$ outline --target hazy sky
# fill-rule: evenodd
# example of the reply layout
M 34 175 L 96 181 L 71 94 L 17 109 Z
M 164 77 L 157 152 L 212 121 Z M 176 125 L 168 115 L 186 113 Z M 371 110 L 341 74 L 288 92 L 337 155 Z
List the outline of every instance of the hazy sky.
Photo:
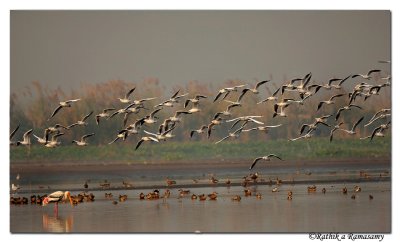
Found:
M 387 69 L 388 65 L 377 64 L 377 60 L 389 60 L 391 52 L 391 11 L 11 11 L 11 92 L 28 85 L 34 79 L 55 88 L 59 86 L 68 90 L 70 86 L 78 88 L 81 83 L 92 82 L 104 82 L 111 79 L 122 79 L 128 81 L 140 81 L 148 77 L 158 78 L 162 84 L 181 83 L 191 80 L 220 82 L 235 78 L 252 81 L 256 78 L 263 79 L 273 75 L 274 79 L 281 80 L 285 74 L 288 78 L 302 76 L 311 71 L 314 77 L 323 81 L 334 76 L 339 78 L 352 73 L 366 72 L 371 68 L 377 67 Z

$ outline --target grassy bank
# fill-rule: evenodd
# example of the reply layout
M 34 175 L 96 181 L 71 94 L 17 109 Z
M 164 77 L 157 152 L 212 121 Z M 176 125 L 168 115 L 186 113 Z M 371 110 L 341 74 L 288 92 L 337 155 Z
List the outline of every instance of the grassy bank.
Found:
M 293 142 L 285 140 L 279 140 L 259 142 L 223 142 L 216 145 L 212 143 L 200 142 L 168 142 L 157 144 L 150 144 L 146 143 L 135 151 L 134 146 L 125 144 L 80 147 L 69 145 L 51 149 L 35 145 L 29 149 L 25 147 L 11 147 L 10 152 L 10 157 L 11 163 L 30 162 L 58 162 L 62 161 L 75 162 L 110 162 L 114 161 L 130 163 L 157 162 L 174 162 L 172 161 L 186 162 L 204 160 L 224 160 L 251 159 L 271 153 L 277 154 L 286 160 L 301 159 L 331 159 L 358 158 L 388 158 L 391 154 L 391 140 L 389 136 L 384 138 L 378 138 L 372 141 L 354 139 L 334 140 L 331 144 L 327 138 L 314 138 L 307 140 Z

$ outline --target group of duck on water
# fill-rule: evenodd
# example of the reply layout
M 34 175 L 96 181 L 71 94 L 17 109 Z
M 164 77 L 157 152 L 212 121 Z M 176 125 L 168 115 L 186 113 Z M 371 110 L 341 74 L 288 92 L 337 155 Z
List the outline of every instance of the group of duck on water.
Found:
M 321 89 L 330 90 L 341 90 L 344 82 L 356 82 L 351 92 L 332 95 L 328 100 L 321 100 L 315 110 L 323 110 L 323 106 L 333 105 L 337 99 L 347 100 L 347 105 L 340 107 L 334 114 L 328 114 L 317 117 L 309 124 L 303 124 L 299 131 L 299 136 L 288 140 L 293 141 L 311 138 L 321 126 L 331 127 L 329 138 L 332 142 L 335 132 L 343 132 L 349 135 L 357 134 L 357 128 L 364 119 L 366 120 L 365 116 L 357 117 L 354 123 L 349 124 L 349 130 L 341 127 L 345 124 L 340 119 L 344 114 L 356 109 L 363 110 L 362 102 L 356 103 L 360 99 L 364 101 L 376 95 L 384 88 L 390 87 L 391 75 L 382 76 L 383 71 L 379 69 L 373 69 L 364 74 L 352 74 L 342 78 L 333 78 L 322 84 L 309 84 L 312 77 L 311 72 L 300 78 L 295 78 L 281 85 L 269 96 L 256 104 L 262 105 L 271 102 L 273 103 L 273 117 L 287 117 L 287 107 L 295 105 L 303 105 L 315 94 Z M 156 99 L 155 97 L 144 98 L 136 100 L 131 97 L 137 87 L 132 87 L 119 101 L 126 106 L 117 110 L 113 108 L 103 107 L 103 111 L 95 115 L 95 120 L 98 126 L 102 119 L 109 119 L 117 115 L 123 115 L 124 129 L 120 130 L 108 145 L 120 140 L 124 141 L 131 135 L 142 135 L 135 147 L 135 151 L 145 142 L 158 142 L 168 140 L 174 137 L 172 133 L 182 120 L 184 115 L 194 115 L 201 111 L 201 102 L 208 97 L 202 94 L 195 94 L 190 98 L 186 98 L 190 93 L 180 94 L 180 90 L 176 91 L 171 97 L 154 106 L 148 115 L 138 118 L 134 122 L 127 125 L 130 115 L 139 113 L 141 109 L 150 110 L 146 106 L 147 102 Z M 252 88 L 247 84 L 223 88 L 218 91 L 212 102 L 224 102 L 228 104 L 225 110 L 215 113 L 208 124 L 201 125 L 201 127 L 190 131 L 190 136 L 205 134 L 210 138 L 213 131 L 224 123 L 232 123 L 225 137 L 215 142 L 217 144 L 229 139 L 238 139 L 242 132 L 250 132 L 257 131 L 266 133 L 273 128 L 279 128 L 283 124 L 273 125 L 267 125 L 261 120 L 263 116 L 256 114 L 232 118 L 232 110 L 245 106 L 245 97 L 251 95 L 259 95 L 260 87 L 268 84 L 271 80 L 265 80 L 256 83 Z M 80 120 L 68 126 L 56 124 L 45 129 L 43 137 L 39 137 L 33 133 L 33 129 L 24 132 L 21 140 L 16 141 L 12 140 L 18 129 L 19 125 L 10 133 L 10 145 L 23 146 L 31 146 L 31 134 L 36 138 L 38 143 L 50 148 L 55 148 L 61 146 L 60 136 L 64 135 L 64 131 L 80 126 L 84 127 L 95 111 L 91 111 Z M 366 127 L 378 123 L 369 136 L 359 138 L 372 140 L 377 137 L 383 137 L 390 126 L 391 107 L 382 107 L 363 125 Z M 153 126 L 158 120 L 157 113 L 170 107 L 177 106 L 184 98 L 183 109 L 175 111 L 174 115 L 162 121 L 156 133 L 144 130 L 145 127 Z M 61 101 L 51 114 L 49 120 L 66 108 L 71 108 L 82 99 L 78 98 L 65 101 Z M 250 166 L 251 171 L 260 160 L 268 161 L 272 158 L 282 160 L 281 155 L 271 153 L 259 157 L 255 157 Z M 43 203 L 62 200 L 67 196 L 65 192 L 56 192 L 56 194 L 50 194 L 47 200 L 43 198 Z M 78 146 L 85 146 L 89 144 L 87 140 L 96 133 L 89 133 L 84 135 L 78 140 L 71 141 Z M 285 97 L 285 94 L 290 92 L 299 95 L 299 99 Z M 227 100 L 233 93 L 239 94 L 236 100 Z M 328 119 L 335 119 L 333 124 L 328 123 Z M 366 82 L 374 79 L 373 84 Z M 238 128 L 234 129 L 237 124 L 240 124 Z
M 48 195 L 32 195 L 29 202 L 27 197 L 10 197 L 10 204 L 18 205 L 25 204 L 36 204 L 45 206 L 50 203 L 55 203 L 55 212 L 58 211 L 58 202 L 69 202 L 71 206 L 75 206 L 83 202 L 94 202 L 95 200 L 93 193 L 81 192 L 77 195 L 73 195 L 68 191 L 62 192 L 61 190 Z M 240 202 L 243 196 L 246 197 L 250 197 L 254 196 L 257 199 L 262 199 L 262 194 L 255 189 L 250 189 L 248 185 L 254 185 L 258 183 L 260 177 L 258 173 L 252 173 L 245 177 L 243 183 L 241 184 L 244 188 L 242 196 L 239 194 L 232 195 L 229 200 Z M 172 191 L 176 190 L 173 186 L 176 186 L 176 181 L 168 179 L 166 179 L 167 187 L 162 194 L 158 188 L 151 191 L 146 194 L 142 192 L 138 195 L 138 200 L 154 200 L 163 199 L 164 202 L 171 197 Z M 180 189 L 177 189 L 178 195 L 174 197 L 178 199 L 190 198 L 192 200 L 197 200 L 201 201 L 210 200 L 217 200 L 218 194 L 216 191 L 208 194 L 197 194 L 193 193 L 189 190 Z M 128 200 L 128 194 L 120 194 L 115 196 L 110 192 L 105 192 L 103 197 L 107 200 L 111 200 L 114 205 L 124 202 Z M 269 180 L 268 185 L 270 186 L 275 185 L 271 190 L 272 193 L 281 192 L 279 187 L 283 181 L 276 177 L 276 181 Z M 352 199 L 356 199 L 356 194 L 362 191 L 360 185 L 355 185 L 353 190 Z M 317 193 L 317 186 L 313 185 L 307 187 L 307 193 Z M 287 192 L 287 200 L 293 200 L 293 193 L 290 188 Z M 341 190 L 341 194 L 348 195 L 348 190 L 345 185 Z M 225 182 L 227 189 L 232 184 L 228 178 Z M 328 191 L 324 186 L 320 191 L 324 194 Z M 369 200 L 373 199 L 373 195 L 369 194 Z

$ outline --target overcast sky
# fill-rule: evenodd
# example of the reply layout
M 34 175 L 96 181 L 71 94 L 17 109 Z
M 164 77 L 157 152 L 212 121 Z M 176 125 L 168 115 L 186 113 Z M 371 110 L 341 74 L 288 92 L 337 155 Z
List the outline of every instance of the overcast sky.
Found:
M 389 60 L 391 56 L 391 11 L 11 11 L 11 92 L 28 85 L 35 79 L 54 88 L 59 86 L 67 90 L 88 82 L 104 82 L 111 79 L 122 79 L 128 81 L 141 81 L 145 78 L 152 77 L 158 78 L 162 84 L 183 83 L 192 80 L 221 83 L 226 80 L 236 78 L 252 81 L 267 78 L 271 75 L 277 80 L 281 80 L 285 74 L 288 78 L 302 76 L 310 72 L 314 73 L 312 77 L 324 81 L 332 77 L 343 77 L 349 74 L 363 72 L 376 67 L 388 70 L 388 65 L 379 64 L 377 60 Z

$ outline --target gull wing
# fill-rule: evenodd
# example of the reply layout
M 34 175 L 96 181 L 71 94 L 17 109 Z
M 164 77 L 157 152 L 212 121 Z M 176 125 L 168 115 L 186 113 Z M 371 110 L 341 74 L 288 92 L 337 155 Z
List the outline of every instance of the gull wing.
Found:
M 126 100 L 136 88 L 135 86 L 134 88 L 130 89 L 125 96 Z
M 10 135 L 10 139 L 13 137 L 19 128 L 20 126 L 20 124 L 18 124 L 16 128 L 12 131 Z
M 82 141 L 87 138 L 91 136 L 94 136 L 96 134 L 94 133 L 89 133 L 91 134 L 87 134 L 81 137 L 81 141 Z
M 284 160 L 278 156 L 274 154 L 270 154 L 266 157 L 271 158 L 269 157 L 274 157 L 280 160 Z
M 254 160 L 249 169 L 249 170 L 253 169 L 253 168 L 259 160 L 263 159 L 263 157 L 259 157 L 255 159 Z
M 54 110 L 52 114 L 48 120 L 49 120 L 63 107 L 61 105 L 59 106 Z
M 363 117 L 361 117 L 353 126 L 351 130 L 354 131 L 355 131 L 355 129 L 360 122 L 365 118 Z
M 93 114 L 93 111 L 92 111 L 84 117 L 81 121 L 84 122 L 87 118 Z
M 257 83 L 255 89 L 256 89 L 260 88 L 258 87 L 265 83 L 269 82 L 269 80 L 263 80 L 265 81 L 261 81 Z

